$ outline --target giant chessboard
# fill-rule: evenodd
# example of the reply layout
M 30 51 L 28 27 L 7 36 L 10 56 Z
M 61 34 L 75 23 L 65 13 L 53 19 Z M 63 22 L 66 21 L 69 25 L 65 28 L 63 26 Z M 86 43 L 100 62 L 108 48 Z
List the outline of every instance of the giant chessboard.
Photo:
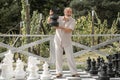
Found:
M 61 78 L 55 78 L 56 72 L 55 74 L 55 70 L 50 70 L 50 74 L 52 75 L 51 79 L 44 79 L 47 80 L 99 80 L 97 75 L 93 75 L 95 76 L 91 75 L 85 71 L 79 70 L 78 71 L 78 75 L 79 73 L 80 77 L 72 77 L 70 73 L 70 71 L 65 70 L 67 71 L 63 71 L 63 77 Z M 110 80 L 120 80 L 120 78 L 110 78 Z M 39 76 L 41 76 L 43 71 L 39 71 Z M 27 80 L 27 76 L 26 79 L 22 79 L 22 80 Z M 14 79 L 9 79 L 12 80 L 17 80 L 13 78 Z M 40 78 L 36 80 L 42 80 Z M 1 80 L 1 79 L 0 78 L 0 80 Z M 20 79 L 20 80 L 21 80 L 21 79 Z
M 78 70 L 78 75 L 79 73 L 80 77 L 72 77 L 70 71 L 65 70 L 67 71 L 63 71 L 63 77 L 61 78 L 55 78 L 55 73 L 56 75 L 55 70 L 50 70 L 51 76 L 52 74 L 52 79 L 50 80 L 97 80 L 98 76 L 92 76 L 88 73 L 86 71 Z M 38 72 L 41 74 L 42 74 L 42 71 Z
M 80 78 L 78 77 L 72 77 L 70 71 L 65 70 L 67 71 L 63 71 L 63 77 L 61 78 L 54 79 L 56 72 L 55 74 L 55 70 L 50 70 L 50 72 L 53 78 L 50 80 L 99 80 L 97 75 L 91 75 L 87 72 L 79 69 L 78 72 L 79 76 L 80 74 Z M 120 80 L 120 78 L 110 78 L 110 80 Z M 38 73 L 42 74 L 42 71 L 41 71 Z

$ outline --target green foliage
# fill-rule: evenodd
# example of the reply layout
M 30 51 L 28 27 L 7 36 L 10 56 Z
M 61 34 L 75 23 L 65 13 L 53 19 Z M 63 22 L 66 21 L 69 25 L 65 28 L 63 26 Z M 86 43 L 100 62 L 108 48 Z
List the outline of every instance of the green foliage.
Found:
M 1 33 L 5 33 L 15 26 L 19 21 L 20 19 L 20 8 L 18 4 L 18 1 L 12 0 L 6 0 L 8 1 L 4 0 L 0 0 L 0 17 L 1 15 L 0 20 L 0 29 L 1 27 L 0 31 Z
M 87 34 L 88 35 L 93 33 L 91 33 L 92 31 L 92 17 L 90 13 L 86 16 L 82 16 L 76 19 L 76 25 L 75 29 L 73 33 L 75 35 L 82 35 L 80 34 L 84 35 Z M 108 29 L 108 27 L 107 20 L 104 20 L 102 24 L 102 21 L 98 18 L 97 14 L 95 14 L 96 18 L 96 22 L 98 23 L 94 23 L 94 34 L 117 34 L 117 30 L 118 32 L 117 28 L 117 24 L 118 24 L 117 20 L 114 20 L 112 24 L 112 27 Z M 83 37 L 81 36 L 77 37 L 79 36 L 75 37 L 77 36 L 73 37 L 73 41 L 83 44 L 88 46 L 92 46 L 92 37 Z M 104 37 L 94 37 L 95 41 L 94 40 L 94 44 L 97 44 L 101 42 L 105 41 L 110 38 L 111 40 L 111 36 L 106 37 L 108 36 Z M 77 51 L 81 50 L 81 49 L 74 47 L 75 49 L 73 50 Z
M 109 25 L 107 26 L 112 25 L 113 20 L 117 18 L 118 11 L 119 12 L 120 12 L 120 8 L 119 4 L 120 6 L 120 1 L 118 0 L 113 0 L 115 1 L 111 0 L 73 0 L 70 4 L 70 5 L 74 10 L 76 16 L 80 16 L 87 15 L 89 11 L 91 12 L 93 8 L 98 14 L 99 19 L 100 18 L 103 23 L 104 19 L 107 19 Z
M 30 3 L 31 7 L 30 5 L 31 13 L 32 15 L 32 12 L 38 10 L 39 13 L 43 13 L 46 17 L 48 15 L 49 11 L 52 7 L 58 7 L 60 10 L 60 14 L 63 14 L 61 12 L 63 11 L 64 7 L 69 6 L 69 3 L 73 0 L 30 0 Z M 41 7 L 41 5 L 42 5 L 42 6 Z
M 40 35 L 44 35 L 44 32 L 40 25 L 40 13 L 44 14 L 43 15 L 43 21 L 42 19 L 43 26 L 45 30 L 46 34 L 50 35 L 54 34 L 55 30 L 48 27 L 46 20 L 48 16 L 50 8 L 55 7 L 61 8 L 60 9 L 60 14 L 63 15 L 63 11 L 64 7 L 69 6 L 69 4 L 71 1 L 71 5 L 70 5 L 73 9 L 75 18 L 76 18 L 76 25 L 75 29 L 73 33 L 74 35 L 87 34 L 91 34 L 92 30 L 92 22 L 91 9 L 93 6 L 97 14 L 95 14 L 95 25 L 94 23 L 95 34 L 112 34 L 119 33 L 119 31 L 117 29 L 118 20 L 116 19 L 116 15 L 119 11 L 120 13 L 120 6 L 118 6 L 120 3 L 118 0 L 110 1 L 112 0 L 96 0 L 98 1 L 92 0 L 60 0 L 62 1 L 54 0 L 29 0 L 30 2 L 30 16 L 31 14 L 30 23 L 30 34 L 32 35 L 36 34 L 37 35 L 42 34 Z M 9 26 L 14 26 L 14 25 L 22 20 L 24 22 L 22 27 L 21 28 L 21 34 L 25 34 L 27 33 L 26 30 L 26 5 L 25 0 L 21 0 L 21 3 L 20 0 L 11 0 L 3 1 L 5 0 L 0 0 L 0 17 L 1 15 L 0 24 L 0 28 L 1 26 L 0 32 L 4 32 L 4 33 L 10 29 L 11 27 Z M 48 57 L 49 55 L 49 42 L 45 42 L 45 43 L 31 47 L 33 53 L 44 57 Z M 91 46 L 91 38 L 89 37 L 73 37 L 73 40 L 80 43 L 84 44 L 88 46 Z M 95 44 L 97 44 L 104 41 L 108 39 L 110 37 L 95 37 Z M 6 40 L 6 43 L 8 43 L 11 45 L 13 44 L 16 39 L 17 38 L 9 38 L 4 40 Z M 22 44 L 21 45 L 27 44 L 26 43 L 26 37 L 23 37 L 20 39 Z M 32 37 L 30 38 L 31 42 L 34 41 L 44 38 L 43 37 L 35 38 L 37 37 Z M 112 21 L 114 17 L 114 20 L 112 23 L 111 28 L 107 28 L 110 26 L 108 24 L 110 19 Z M 77 51 L 81 49 L 76 48 L 75 50 Z M 21 7 L 22 8 L 21 15 L 20 13 Z M 112 45 L 117 46 L 118 43 Z M 2 49 L 3 51 L 6 49 Z M 115 6 L 114 8 L 112 7 Z M 111 18 L 112 16 L 113 18 Z M 23 58 L 25 58 L 24 56 Z M 83 16 L 84 15 L 86 16 Z

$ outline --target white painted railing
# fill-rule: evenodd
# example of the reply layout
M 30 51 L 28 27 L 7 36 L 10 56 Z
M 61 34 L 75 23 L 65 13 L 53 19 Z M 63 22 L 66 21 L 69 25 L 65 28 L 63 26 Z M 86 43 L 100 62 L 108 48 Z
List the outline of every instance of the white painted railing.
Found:
M 9 49 L 12 50 L 13 53 L 19 52 L 19 53 L 29 56 L 31 55 L 36 57 L 40 59 L 41 60 L 45 61 L 49 61 L 50 63 L 54 63 L 55 59 L 54 45 L 53 38 L 54 40 L 54 36 L 52 35 L 11 35 L 4 34 L 0 35 L 0 37 L 45 37 L 41 39 L 27 44 L 23 45 L 19 47 L 14 47 L 8 44 L 6 44 L 2 42 L 0 42 L 0 47 L 7 48 L 9 51 Z M 73 37 L 91 37 L 95 36 L 94 37 L 102 36 L 106 37 L 104 36 L 110 36 L 114 37 L 113 39 L 109 39 L 103 42 L 96 45 L 91 46 L 87 46 L 83 44 L 78 43 L 73 41 L 72 44 L 73 45 L 77 47 L 84 49 L 77 52 L 74 53 L 75 58 L 76 57 L 81 55 L 82 54 L 89 52 L 93 52 L 104 55 L 105 57 L 108 53 L 103 52 L 97 49 L 100 48 L 101 48 L 109 44 L 112 44 L 113 42 L 120 41 L 120 34 L 99 34 L 93 35 L 89 34 L 91 35 L 73 35 Z M 50 54 L 49 58 L 46 58 L 36 55 L 25 50 L 26 49 L 33 46 L 44 43 L 44 42 L 48 41 L 50 42 L 50 48 L 49 46 L 50 50 Z M 6 52 L 2 52 L 4 53 L 0 53 L 0 57 L 4 55 Z

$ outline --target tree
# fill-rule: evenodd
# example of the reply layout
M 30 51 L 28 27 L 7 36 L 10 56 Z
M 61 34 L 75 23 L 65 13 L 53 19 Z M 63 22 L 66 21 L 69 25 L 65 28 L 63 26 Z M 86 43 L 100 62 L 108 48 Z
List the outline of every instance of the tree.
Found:
M 70 4 L 70 5 L 74 10 L 75 14 L 78 14 L 76 16 L 82 15 L 80 16 L 85 15 L 87 15 L 89 11 L 91 12 L 93 8 L 95 11 L 96 11 L 98 16 L 101 20 L 101 21 L 105 21 L 103 20 L 106 19 L 108 20 L 108 24 L 111 25 L 112 25 L 112 21 L 116 18 L 117 18 L 118 11 L 119 12 L 120 12 L 120 8 L 119 4 L 120 6 L 120 1 L 118 0 L 113 0 L 115 1 L 111 0 L 73 0 Z
M 0 31 L 1 33 L 5 33 L 10 30 L 12 29 L 19 23 L 20 19 L 20 10 L 19 1 L 15 0 L 0 0 L 0 17 L 1 15 L 0 22 Z
M 1 33 L 5 33 L 9 31 L 9 30 L 13 30 L 17 24 L 17 31 L 19 28 L 19 24 L 22 19 L 21 20 L 21 15 L 22 5 L 21 0 L 0 0 L 0 17 L 1 15 L 0 22 L 0 31 Z M 62 11 L 64 7 L 69 6 L 69 3 L 73 0 L 59 0 L 61 1 L 55 0 L 28 0 L 30 5 L 30 16 L 32 17 L 34 11 L 38 11 L 39 13 L 43 13 L 44 16 L 48 16 L 49 12 L 49 10 L 53 7 L 59 7 L 60 11 L 60 14 L 62 14 L 61 10 Z
M 73 0 L 59 0 L 61 1 L 57 0 L 30 0 L 30 3 L 31 7 L 30 5 L 31 12 L 32 12 L 36 10 L 38 10 L 38 12 L 43 13 L 46 17 L 48 15 L 49 11 L 52 7 L 58 7 L 60 10 L 60 12 L 63 11 L 64 7 L 69 6 L 69 3 Z

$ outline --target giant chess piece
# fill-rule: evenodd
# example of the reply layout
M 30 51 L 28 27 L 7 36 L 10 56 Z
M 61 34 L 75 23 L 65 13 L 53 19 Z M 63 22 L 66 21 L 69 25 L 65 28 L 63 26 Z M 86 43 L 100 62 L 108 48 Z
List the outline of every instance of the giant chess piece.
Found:
M 118 72 L 120 78 L 120 53 L 118 53 L 118 65 L 119 63 L 118 71 L 119 73 Z
M 5 74 L 6 77 L 5 78 L 9 80 L 10 79 L 12 78 L 14 74 L 13 67 L 13 55 L 11 50 L 9 50 L 8 53 L 5 54 L 5 58 L 3 60 L 3 66 L 7 67 L 6 68 L 5 72 L 4 70 L 2 71 L 6 73 L 2 73 Z M 4 76 L 4 75 L 3 74 L 3 76 Z
M 112 55 L 110 55 L 106 56 L 106 57 L 108 61 L 108 62 L 112 62 Z
M 98 75 L 101 70 L 102 65 L 106 63 L 105 62 L 103 58 L 102 56 L 100 59 L 100 65 L 98 69 Z
M 0 80 L 8 80 L 8 79 L 7 76 L 8 78 L 7 72 L 7 68 L 8 68 L 7 64 L 3 63 L 2 65 L 1 63 L 1 71 Z
M 97 79 L 102 80 L 110 80 L 110 79 L 107 73 L 107 65 L 106 64 L 102 64 L 101 70 L 99 74 L 98 73 L 99 78 Z
M 37 61 L 37 58 L 32 56 L 29 56 L 28 61 L 28 65 L 26 70 L 29 72 L 30 69 L 31 71 L 31 66 L 35 66 L 36 68 L 37 71 L 38 69 L 37 63 L 38 65 L 40 63 L 38 59 Z
M 105 63 L 105 61 L 103 57 L 100 59 L 100 63 L 101 65 Z
M 108 67 L 107 72 L 109 77 L 115 77 L 115 71 L 113 69 L 112 62 L 108 62 Z
M 60 24 L 57 22 L 58 16 L 57 12 L 58 14 L 58 9 L 57 8 L 53 8 L 50 10 L 54 13 L 51 15 L 50 14 L 51 23 L 50 21 L 50 26 L 52 26 L 56 27 Z
M 113 55 L 110 55 L 106 56 L 106 57 L 108 61 L 107 65 L 108 63 L 108 67 L 107 72 L 109 77 L 115 77 L 115 71 L 113 69 L 112 56 Z
M 28 58 L 28 66 L 26 70 L 29 74 L 28 80 L 31 80 L 33 78 L 39 78 L 39 76 L 38 72 L 39 68 L 38 68 L 37 64 L 39 64 L 39 60 L 36 59 L 38 58 L 31 56 Z
M 90 71 L 89 71 L 91 75 L 97 75 L 98 71 L 96 67 L 96 62 L 94 58 L 93 61 L 91 63 L 91 67 Z
M 27 79 L 28 80 L 38 80 L 38 76 L 36 71 L 36 67 L 32 65 L 29 70 L 29 75 Z
M 41 76 L 41 80 L 50 80 L 52 76 L 49 71 L 49 67 L 48 69 L 49 66 L 47 62 L 46 61 L 43 65 L 43 72 Z
M 91 68 L 91 59 L 92 58 L 88 57 L 87 62 L 86 71 L 89 71 Z
M 120 76 L 119 75 L 119 68 L 118 70 L 119 66 L 118 62 L 119 58 L 118 60 L 119 56 L 118 58 L 118 53 L 117 53 L 113 55 L 114 59 L 113 57 L 114 70 L 116 73 L 116 77 Z
M 24 67 L 24 63 L 19 59 L 18 58 L 16 65 L 15 73 L 14 76 L 15 74 L 15 79 L 19 80 L 18 79 L 24 80 L 25 78 L 26 72 L 25 74 Z
M 100 62 L 101 58 L 100 55 L 97 59 L 97 71 L 100 67 Z

